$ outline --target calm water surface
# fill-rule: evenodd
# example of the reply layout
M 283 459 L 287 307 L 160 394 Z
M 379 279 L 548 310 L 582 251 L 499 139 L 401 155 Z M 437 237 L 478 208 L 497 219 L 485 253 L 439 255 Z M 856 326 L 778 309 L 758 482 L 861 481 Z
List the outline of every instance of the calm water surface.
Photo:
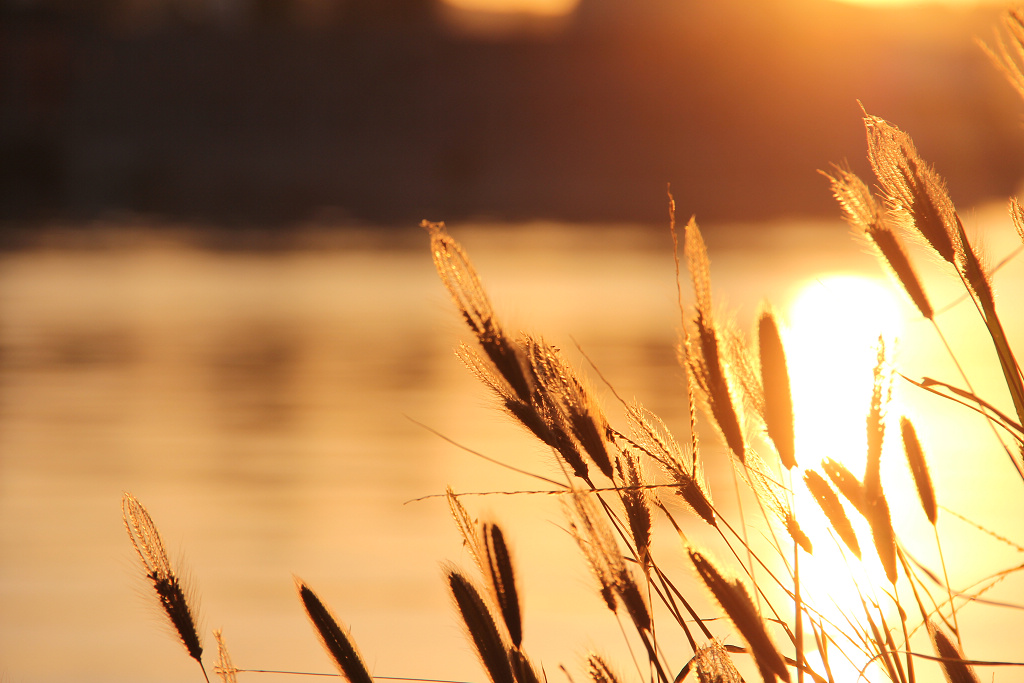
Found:
M 121 241 L 111 248 L 43 248 L 0 255 L 0 681 L 201 681 L 198 669 L 165 629 L 135 564 L 120 518 L 121 491 L 131 491 L 148 507 L 174 557 L 182 558 L 200 598 L 204 625 L 223 630 L 236 667 L 331 672 L 295 595 L 292 576 L 304 578 L 352 629 L 375 675 L 484 680 L 461 633 L 442 582 L 442 561 L 470 565 L 442 499 L 410 500 L 445 491 L 533 490 L 539 484 L 466 453 L 430 430 L 498 459 L 544 475 L 554 471 L 544 451 L 504 418 L 455 357 L 452 348 L 467 337 L 433 270 L 425 233 L 353 233 L 336 236 L 329 245 L 268 253 L 210 251 L 152 236 Z M 507 329 L 529 329 L 561 347 L 582 367 L 578 344 L 622 397 L 636 397 L 685 436 L 688 415 L 674 349 L 679 326 L 670 238 L 665 232 L 630 227 L 455 226 L 451 230 L 471 253 Z M 557 680 L 561 663 L 575 672 L 588 647 L 611 653 L 628 672 L 617 627 L 603 609 L 550 496 L 467 498 L 471 512 L 505 521 L 524 583 L 527 648 Z M 708 228 L 716 298 L 733 310 L 745 330 L 763 297 L 784 310 L 807 284 L 838 271 L 880 278 L 875 263 L 838 223 Z M 977 513 L 1012 536 L 1021 509 L 992 504 Z M 1015 263 L 996 279 L 1012 303 L 1024 279 Z M 594 381 L 614 424 L 623 425 L 612 391 Z M 976 447 L 959 431 L 947 438 L 954 457 Z M 988 240 L 994 255 L 1006 254 L 1012 243 L 996 235 Z M 940 357 L 916 352 L 902 359 L 912 367 Z M 288 676 L 249 673 L 244 680 L 297 680 Z M 902 333 L 910 341 L 927 331 L 911 324 Z M 1013 231 L 997 212 L 1001 233 Z M 211 668 L 216 649 L 207 635 Z M 1010 337 L 1022 338 L 1018 319 Z M 1001 670 L 999 680 L 1021 680 Z

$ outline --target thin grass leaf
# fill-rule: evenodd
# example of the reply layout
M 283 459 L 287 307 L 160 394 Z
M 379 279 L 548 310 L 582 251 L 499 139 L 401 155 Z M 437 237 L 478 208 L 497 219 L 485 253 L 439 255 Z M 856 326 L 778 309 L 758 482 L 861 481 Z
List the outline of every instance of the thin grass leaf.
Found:
M 889 679 L 894 682 L 903 680 L 897 673 L 897 667 L 899 661 L 890 650 L 887 643 L 887 638 L 883 636 L 871 613 L 866 604 L 864 604 L 864 613 L 867 619 L 871 632 L 871 638 L 870 642 L 873 646 L 884 666 Z
M 296 587 L 306 612 L 323 646 L 335 663 L 341 674 L 351 683 L 372 683 L 373 680 L 350 634 L 333 615 L 329 609 L 311 589 L 301 579 L 296 579 Z

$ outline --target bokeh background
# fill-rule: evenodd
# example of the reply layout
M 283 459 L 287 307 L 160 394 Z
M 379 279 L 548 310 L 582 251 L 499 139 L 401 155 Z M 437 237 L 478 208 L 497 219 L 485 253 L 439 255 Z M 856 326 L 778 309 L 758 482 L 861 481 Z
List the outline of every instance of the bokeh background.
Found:
M 974 40 L 990 39 L 999 7 L 982 5 L 857 5 L 824 0 L 636 0 L 533 3 L 535 12 L 487 12 L 488 2 L 413 0 L 4 0 L 0 36 L 0 219 L 85 220 L 129 213 L 220 225 L 290 226 L 308 220 L 408 225 L 424 218 L 641 222 L 664 221 L 664 185 L 671 183 L 681 207 L 708 220 L 762 219 L 783 215 L 832 215 L 833 209 L 816 170 L 848 158 L 859 169 L 863 147 L 859 104 L 911 131 L 923 153 L 946 174 L 961 204 L 1008 196 L 1024 173 L 1019 107 Z
M 910 131 L 922 155 L 945 176 L 969 230 L 980 235 L 994 264 L 1019 245 L 1004 208 L 1024 177 L 1024 105 L 976 44 L 993 38 L 1000 5 L 764 0 L 0 0 L 0 681 L 201 681 L 201 673 L 162 623 L 121 525 L 120 495 L 129 490 L 146 505 L 197 589 L 212 668 L 212 628 L 223 628 L 237 667 L 312 672 L 331 671 L 296 598 L 291 576 L 301 576 L 350 624 L 375 675 L 483 681 L 444 591 L 440 562 L 470 564 L 441 499 L 446 485 L 468 492 L 531 490 L 539 486 L 444 439 L 541 475 L 556 472 L 548 454 L 502 416 L 451 351 L 465 333 L 435 274 L 420 219 L 444 220 L 473 257 L 506 327 L 541 333 L 587 372 L 592 361 L 608 382 L 593 382 L 615 425 L 624 427 L 615 394 L 639 399 L 685 438 L 689 417 L 676 351 L 680 323 L 665 190 L 670 183 L 681 219 L 696 213 L 708 239 L 716 296 L 744 330 L 767 298 L 793 323 L 810 404 L 830 405 L 870 388 L 870 351 L 859 386 L 837 378 L 882 331 L 902 339 L 895 359 L 908 374 L 953 375 L 934 337 L 843 224 L 820 170 L 841 162 L 868 177 L 861 107 Z M 630 658 L 564 528 L 558 500 L 527 494 L 466 498 L 472 512 L 504 522 L 524 580 L 527 648 L 557 681 L 561 663 L 575 675 L 588 648 L 608 653 L 628 673 Z M 941 418 L 921 435 L 937 462 L 939 500 L 1011 538 L 1022 510 L 990 434 L 951 407 L 896 388 L 901 411 Z M 961 359 L 977 363 L 979 391 L 1006 405 L 971 311 L 961 304 L 942 316 Z M 950 566 L 954 583 L 966 587 L 985 567 L 1021 561 L 1016 551 L 945 519 L 943 529 L 973 549 Z M 1004 659 L 1015 650 L 1013 612 L 977 611 L 960 617 L 978 635 L 964 642 L 977 658 Z M 931 530 L 917 518 L 906 468 L 887 473 L 901 534 L 932 565 Z M 1014 302 L 1024 275 L 1015 259 L 995 277 L 1011 340 L 1024 333 Z M 804 464 L 856 445 L 864 418 L 853 413 Z M 712 485 L 723 500 L 731 497 L 728 469 L 711 433 L 704 435 Z M 956 304 L 957 289 L 923 258 L 939 305 Z M 660 528 L 666 565 L 687 572 L 673 531 Z M 989 596 L 1014 602 L 1021 591 L 1011 580 Z M 294 675 L 249 674 L 243 681 L 297 680 Z M 797 331 L 799 311 L 826 335 Z M 681 668 L 686 648 L 665 644 Z M 1015 669 L 1001 669 L 998 681 L 1022 680 Z

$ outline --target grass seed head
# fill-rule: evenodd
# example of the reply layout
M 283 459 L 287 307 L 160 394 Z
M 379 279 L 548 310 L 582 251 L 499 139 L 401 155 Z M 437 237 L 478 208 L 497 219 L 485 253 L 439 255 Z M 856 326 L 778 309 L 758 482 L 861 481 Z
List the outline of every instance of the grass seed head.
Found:
M 123 521 L 131 542 L 142 563 L 146 577 L 151 581 L 162 610 L 190 656 L 203 666 L 201 658 L 203 650 L 195 615 L 194 601 L 184 587 L 180 578 L 171 566 L 163 543 L 157 528 L 146 509 L 134 496 L 125 492 L 122 499 Z
M 923 509 L 931 524 L 935 525 L 937 517 L 937 508 L 934 489 L 922 448 L 913 425 L 907 417 L 901 417 L 900 424 L 905 453 L 911 470 Z
M 696 341 L 689 340 L 684 349 L 687 369 L 702 393 L 712 418 L 734 456 L 743 462 L 746 456 L 746 444 L 737 407 L 727 376 L 720 335 L 714 321 L 711 304 L 710 266 L 705 243 L 695 220 L 691 218 L 684 231 L 684 248 L 693 282 L 696 301 L 696 315 L 694 319 L 696 330 Z
M 699 683 L 742 683 L 743 679 L 731 657 L 721 642 L 716 639 L 712 639 L 707 644 L 699 647 L 694 657 L 698 679 Z
M 875 116 L 865 115 L 864 120 L 867 133 L 869 161 L 893 211 L 946 261 L 955 264 L 955 210 L 940 176 L 920 158 L 909 136 L 889 122 Z
M 630 530 L 640 561 L 646 563 L 651 540 L 652 518 L 649 500 L 649 496 L 642 470 L 642 466 L 637 457 L 630 449 L 626 449 L 618 462 L 623 465 L 623 479 L 624 487 L 621 493 L 621 498 Z
M 1023 244 L 1024 242 L 1024 208 L 1016 198 L 1010 200 L 1009 210 L 1013 224 L 1018 235 Z
M 498 606 L 513 646 L 518 649 L 522 643 L 522 633 L 521 604 L 517 588 L 509 551 L 500 528 L 496 524 L 486 523 L 482 527 L 483 545 L 486 550 L 487 568 L 485 575 L 495 601 Z
M 863 516 L 867 515 L 864 497 L 864 487 L 861 481 L 854 476 L 845 465 L 827 457 L 821 464 L 823 470 L 836 487 L 843 495 Z
M 738 579 L 728 579 L 717 568 L 711 560 L 698 550 L 691 548 L 688 554 L 699 576 L 728 617 L 736 627 L 748 645 L 752 655 L 766 681 L 774 680 L 769 676 L 776 676 L 788 683 L 790 676 L 785 662 L 772 641 L 746 589 Z
M 457 608 L 478 656 L 492 683 L 515 683 L 515 678 L 508 653 L 508 647 L 500 634 L 495 621 L 482 597 L 470 579 L 457 568 L 449 567 L 446 571 L 447 581 Z
M 372 683 L 372 678 L 349 632 L 341 624 L 315 593 L 302 580 L 296 579 L 296 587 L 306 612 L 322 644 L 343 676 L 351 683 Z
M 804 481 L 806 486 L 840 538 L 855 556 L 860 559 L 861 551 L 851 523 L 837 495 L 820 474 L 812 470 L 807 470 L 804 475 Z
M 934 310 L 913 267 L 899 238 L 893 229 L 885 212 L 875 200 L 869 188 L 858 176 L 843 168 L 834 167 L 835 176 L 824 174 L 830 181 L 834 195 L 843 211 L 845 218 L 855 233 L 863 236 L 873 245 L 881 260 L 901 285 L 924 318 L 931 320 L 934 316 Z
M 764 419 L 768 434 L 775 446 L 784 467 L 791 469 L 796 466 L 793 405 L 785 352 L 774 313 L 767 307 L 760 315 L 758 323 L 758 346 L 760 354 L 761 380 L 764 397 Z
M 420 224 L 429 231 L 435 268 L 458 309 L 488 357 L 521 401 L 528 401 L 532 390 L 532 382 L 521 349 L 502 330 L 479 278 L 466 253 L 458 242 L 450 236 L 444 224 L 424 221 Z
M 612 670 L 602 657 L 596 654 L 590 654 L 587 659 L 587 671 L 593 683 L 619 683 L 620 679 Z
M 238 669 L 233 666 L 231 659 L 224 640 L 222 631 L 218 629 L 213 632 L 214 637 L 218 648 L 218 658 L 214 670 L 216 674 L 222 683 L 237 683 L 237 673 Z
M 941 658 L 940 665 L 949 683 L 981 683 L 974 670 L 965 660 L 963 654 L 955 642 L 944 632 L 940 626 L 933 621 L 928 621 L 928 631 L 937 655 Z

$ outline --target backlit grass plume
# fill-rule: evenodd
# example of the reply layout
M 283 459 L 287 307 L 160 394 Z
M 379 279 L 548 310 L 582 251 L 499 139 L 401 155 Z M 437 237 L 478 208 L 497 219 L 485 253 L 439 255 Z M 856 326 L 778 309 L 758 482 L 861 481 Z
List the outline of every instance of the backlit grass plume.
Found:
M 468 577 L 458 569 L 453 567 L 446 570 L 446 576 L 452 596 L 467 632 L 474 645 L 477 654 L 492 683 L 515 683 L 516 679 L 508 653 L 509 647 L 498 628 L 497 623 L 479 591 Z
M 351 636 L 316 594 L 302 580 L 296 579 L 296 588 L 304 608 L 324 648 L 328 653 L 342 675 L 351 683 L 372 683 L 373 680 Z
M 869 160 L 892 212 L 905 228 L 915 231 L 943 260 L 955 265 L 958 218 L 943 181 L 933 168 L 921 159 L 909 135 L 882 118 L 865 114 Z
M 893 228 L 891 222 L 884 209 L 876 201 L 870 190 L 862 180 L 850 171 L 836 167 L 833 175 L 825 174 L 830 181 L 833 193 L 843 211 L 844 217 L 856 234 L 863 235 L 875 248 L 882 261 L 901 285 L 924 318 L 930 320 L 934 318 L 934 310 L 925 292 L 922 284 L 910 261 L 902 242 Z
M 593 683 L 619 683 L 620 679 L 612 670 L 610 666 L 599 655 L 591 654 L 587 660 L 587 671 Z
M 158 599 L 161 609 L 190 656 L 199 664 L 207 681 L 209 680 L 201 658 L 203 652 L 195 614 L 194 601 L 183 586 L 181 578 L 171 566 L 163 543 L 157 528 L 143 505 L 131 493 L 124 492 L 122 500 L 123 521 L 131 542 L 143 566 L 146 577 L 151 583 Z
M 777 677 L 785 682 L 791 679 L 785 662 L 766 631 L 764 623 L 757 611 L 749 593 L 740 581 L 726 577 L 703 552 L 690 548 L 689 557 L 700 578 L 748 644 L 751 653 L 766 683 L 770 683 Z
M 911 421 L 905 417 L 901 417 L 900 424 L 903 443 L 907 459 L 923 509 L 930 523 L 935 525 L 937 517 L 937 508 L 934 489 L 922 448 L 915 429 Z
M 218 658 L 214 669 L 216 674 L 222 683 L 237 683 L 237 670 L 232 663 L 231 658 L 223 638 L 223 634 L 221 630 L 215 630 L 213 634 L 218 647 Z
M 728 363 L 721 333 L 714 320 L 711 297 L 710 264 L 705 243 L 695 219 L 691 218 L 684 230 L 684 250 L 692 279 L 695 296 L 695 313 L 692 323 L 694 329 L 692 335 L 687 336 L 685 356 L 689 371 L 712 418 L 713 423 L 717 426 L 733 455 L 742 463 L 746 457 L 746 440 L 742 426 L 742 419 L 738 411 L 739 405 L 727 371 Z
M 934 645 L 935 651 L 940 660 L 940 664 L 948 682 L 953 683 L 981 683 L 973 668 L 964 658 L 959 648 L 942 629 L 938 624 L 928 621 L 928 631 Z
M 509 550 L 505 542 L 503 533 L 498 525 L 489 523 L 482 526 L 482 535 L 487 561 L 485 577 L 493 598 L 497 604 L 512 645 L 516 648 L 521 648 L 523 633 L 521 616 L 522 608 L 517 588 Z
M 856 557 L 860 560 L 861 550 L 853 528 L 839 498 L 822 476 L 813 470 L 807 470 L 804 476 L 804 482 L 808 489 L 831 524 L 832 528 Z
M 760 355 L 761 380 L 764 398 L 764 419 L 768 435 L 774 444 L 783 465 L 788 469 L 796 468 L 794 422 L 794 418 L 789 376 L 785 353 L 775 315 L 770 308 L 766 308 L 759 316 L 758 325 L 758 347 Z
M 1024 98 L 1024 55 L 1024 9 L 1016 9 L 1005 14 L 1000 22 L 1004 35 L 996 31 L 996 46 L 994 50 L 982 41 L 981 45 L 995 65 L 1002 73 L 1022 98 Z

